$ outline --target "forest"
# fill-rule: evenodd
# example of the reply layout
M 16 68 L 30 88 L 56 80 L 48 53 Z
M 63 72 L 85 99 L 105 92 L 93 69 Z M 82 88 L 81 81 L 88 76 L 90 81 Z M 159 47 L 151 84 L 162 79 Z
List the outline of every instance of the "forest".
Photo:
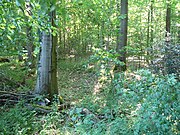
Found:
M 180 21 L 180 4 L 179 0 L 0 0 L 0 107 L 0 135 L 180 135 Z

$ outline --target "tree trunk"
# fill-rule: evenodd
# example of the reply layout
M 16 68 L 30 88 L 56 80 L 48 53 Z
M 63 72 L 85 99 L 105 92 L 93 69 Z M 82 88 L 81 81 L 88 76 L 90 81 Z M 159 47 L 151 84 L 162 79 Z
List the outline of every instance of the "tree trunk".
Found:
M 58 95 L 58 90 L 57 75 L 57 35 L 53 36 L 52 37 L 52 48 L 51 52 L 52 56 L 51 63 L 52 61 L 51 66 L 51 88 L 49 92 L 51 98 L 52 97 L 53 97 L 54 94 Z M 56 27 L 55 26 L 56 13 L 54 10 L 51 15 L 53 17 L 51 17 L 52 19 L 51 20 L 52 26 Z
M 151 46 L 150 48 L 150 41 L 149 43 L 150 35 L 150 10 L 148 10 L 147 24 L 148 25 L 147 30 L 147 44 L 148 50 L 150 50 Z M 147 50 L 147 55 L 148 57 L 146 57 L 146 60 L 148 64 L 150 64 L 149 57 L 149 56 L 151 56 L 150 52 L 148 51 Z
M 166 33 L 165 38 L 166 36 L 166 42 L 170 42 L 170 30 L 171 22 L 170 24 L 171 20 L 171 13 L 170 2 L 172 1 L 168 0 L 166 14 Z
M 154 8 L 154 0 L 150 0 L 150 7 L 149 16 L 149 20 L 147 21 L 150 21 L 149 31 L 150 29 L 149 33 L 150 31 L 150 39 L 148 39 L 149 41 L 148 40 L 149 44 L 149 50 L 148 54 L 150 58 L 149 64 L 153 64 L 152 58 L 150 56 L 154 55 L 153 54 L 153 49 L 152 45 L 153 43 L 154 37 L 153 33 L 154 35 L 154 31 L 153 28 L 154 30 L 153 22 L 154 18 L 153 20 L 154 16 L 153 12 Z
M 27 25 L 26 31 L 27 35 L 27 44 L 26 48 L 28 53 L 28 57 L 26 63 L 27 66 L 32 69 L 33 68 L 35 67 L 34 57 L 33 54 L 34 48 L 33 39 L 32 30 L 32 26 Z M 25 18 L 27 18 L 26 21 L 30 20 L 29 19 L 29 16 L 32 16 L 31 7 L 32 7 L 29 0 L 26 0 L 26 12 L 28 16 Z
M 151 30 L 150 35 L 151 33 L 150 44 L 154 43 L 153 42 L 153 38 L 154 39 L 153 35 L 154 33 L 153 28 L 154 30 L 153 25 L 153 19 L 154 15 L 153 12 L 154 0 L 151 0 L 151 4 L 150 8 L 151 14 L 151 21 L 150 19 L 151 23 L 151 27 L 150 28 Z M 152 51 L 153 53 L 153 50 Z
M 165 49 L 165 65 L 167 68 L 167 73 L 170 74 L 174 73 L 172 66 L 173 62 L 172 64 L 172 60 L 171 57 L 172 59 L 172 54 L 169 52 L 172 50 L 169 50 L 170 48 L 171 37 L 170 32 L 171 20 L 170 16 L 171 18 L 171 8 L 170 4 L 171 0 L 168 0 L 167 2 L 166 17 L 166 27 L 165 42 L 165 46 L 166 44 Z
M 35 93 L 40 94 L 46 94 L 48 95 L 50 100 L 54 99 L 53 98 L 53 95 L 58 94 L 57 77 L 57 55 L 56 50 L 57 40 L 57 36 L 52 36 L 51 31 L 47 32 L 43 32 L 42 35 L 42 41 L 40 53 L 40 57 L 39 59 L 37 83 L 36 84 Z M 53 25 L 54 25 L 55 13 L 55 11 L 54 11 L 50 13 L 51 23 Z
M 125 17 L 122 20 L 121 18 L 120 29 L 118 34 L 117 45 L 117 52 L 121 55 L 118 58 L 120 61 L 124 63 L 124 65 L 116 65 L 115 69 L 119 70 L 120 71 L 125 71 L 126 69 L 126 53 L 125 48 L 127 44 L 127 35 L 128 19 L 128 0 L 121 0 L 121 16 Z

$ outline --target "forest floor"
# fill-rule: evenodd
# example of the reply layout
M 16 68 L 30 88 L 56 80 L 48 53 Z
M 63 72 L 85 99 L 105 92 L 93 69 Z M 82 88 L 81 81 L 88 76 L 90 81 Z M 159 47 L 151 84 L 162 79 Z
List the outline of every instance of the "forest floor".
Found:
M 98 78 L 96 73 L 92 70 L 87 71 L 83 68 L 84 64 L 86 64 L 87 59 L 82 59 L 80 60 L 60 60 L 58 63 L 58 85 L 60 96 L 63 100 L 63 103 L 70 104 L 71 108 L 80 106 L 79 107 L 82 111 L 86 106 L 88 107 L 91 103 L 94 107 L 93 102 L 95 101 L 89 101 L 95 99 L 95 93 L 101 89 L 102 85 L 98 82 Z M 9 63 L 1 63 L 0 68 L 0 90 L 3 91 L 7 91 L 7 93 L 19 93 L 32 92 L 35 85 L 36 79 L 34 78 L 36 78 L 34 74 L 28 74 L 29 72 L 24 68 L 23 63 L 15 62 L 11 62 Z M 17 113 L 17 112 L 21 111 L 18 104 L 13 107 L 12 106 L 8 107 L 9 103 L 7 101 L 7 105 L 1 106 L 0 109 L 1 118 L 2 118 L 0 122 L 0 132 L 3 134 L 11 134 L 11 126 L 12 126 L 17 123 L 12 120 L 13 121 L 7 123 L 3 121 L 5 121 L 10 118 L 13 113 Z M 18 116 L 14 115 L 14 119 L 22 119 L 26 120 L 23 115 L 24 115 L 22 110 L 22 115 L 20 112 Z M 89 113 L 89 111 L 87 108 L 86 112 L 84 113 Z M 83 103 L 84 107 L 80 107 Z M 14 131 L 16 129 L 13 129 L 13 133 Z M 27 130 L 29 129 L 25 129 L 23 130 Z
M 46 106 L 41 110 L 32 109 L 34 107 L 40 107 L 32 103 L 31 109 L 23 100 L 14 105 L 9 102 L 5 104 L 0 103 L 0 134 L 3 135 L 53 135 L 129 135 L 154 134 L 170 134 L 175 135 L 180 133 L 178 127 L 178 122 L 179 110 L 178 112 L 179 101 L 178 97 L 179 93 L 180 82 L 177 81 L 173 75 L 162 76 L 153 74 L 149 69 L 142 69 L 134 72 L 128 71 L 125 73 L 115 73 L 113 77 L 108 80 L 108 76 L 99 76 L 100 71 L 99 68 L 87 68 L 88 63 L 86 58 L 77 60 L 62 60 L 58 61 L 58 85 L 59 91 L 63 104 L 70 105 L 59 110 L 59 103 L 55 103 L 51 106 Z M 36 81 L 36 77 L 33 73 L 33 71 L 28 71 L 24 68 L 23 63 L 13 62 L 8 63 L 0 63 L 0 101 L 5 96 L 9 96 L 12 93 L 27 93 L 33 90 Z M 44 108 L 51 111 L 44 112 Z M 4 94 L 3 91 L 9 92 L 9 94 Z M 12 94 L 12 98 L 16 96 L 16 94 Z M 161 107 L 156 107 L 160 105 L 161 103 Z M 20 100 L 17 97 L 16 100 Z M 94 65 L 89 65 L 90 67 Z
M 86 96 L 92 95 L 93 91 L 98 83 L 96 74 L 92 72 L 87 72 L 82 70 L 83 65 L 83 61 L 60 61 L 59 64 L 58 81 L 58 85 L 60 94 L 63 98 L 65 101 L 69 101 L 72 103 L 70 104 L 75 104 L 79 102 Z

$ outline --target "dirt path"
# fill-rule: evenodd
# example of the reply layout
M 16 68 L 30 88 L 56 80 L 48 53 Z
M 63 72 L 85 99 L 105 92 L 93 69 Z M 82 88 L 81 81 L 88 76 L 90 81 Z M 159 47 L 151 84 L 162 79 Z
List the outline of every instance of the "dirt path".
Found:
M 97 78 L 95 74 L 93 73 L 87 72 L 83 70 L 82 69 L 82 63 L 78 61 L 76 62 L 64 61 L 60 61 L 59 64 L 58 73 L 59 71 L 58 78 L 58 86 L 60 91 L 60 95 L 62 96 L 65 101 L 69 101 L 71 104 L 75 104 L 77 103 L 86 96 L 89 95 L 91 95 L 93 92 L 94 87 L 97 82 Z

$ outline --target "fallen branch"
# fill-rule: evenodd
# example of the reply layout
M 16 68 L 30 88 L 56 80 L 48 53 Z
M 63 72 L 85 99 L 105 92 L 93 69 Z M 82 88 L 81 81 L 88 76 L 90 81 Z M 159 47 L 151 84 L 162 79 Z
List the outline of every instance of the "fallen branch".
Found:
M 9 105 L 14 105 L 20 102 L 16 100 L 3 99 L 0 99 L 0 105 L 11 104 Z
M 0 91 L 0 95 L 5 94 L 7 94 L 17 96 L 21 96 L 24 97 L 22 96 L 31 97 L 35 97 L 36 95 L 29 94 L 25 93 L 17 93 L 4 91 Z
M 52 106 L 48 106 L 46 99 L 47 98 L 42 98 L 40 101 L 36 99 L 37 95 L 28 93 L 17 93 L 4 91 L 0 91 L 0 106 L 7 105 L 14 105 L 21 102 L 22 100 L 23 102 L 23 103 L 28 109 L 37 111 L 39 113 L 48 113 L 53 111 Z M 62 111 L 62 110 L 70 108 L 71 106 L 71 105 L 67 103 L 65 104 L 58 105 L 58 111 Z
M 0 106 L 2 106 L 6 104 L 11 105 L 17 104 L 18 103 L 23 100 L 27 103 L 31 102 L 32 101 L 33 101 L 36 96 L 37 95 L 33 95 L 28 93 L 17 93 L 4 91 L 0 91 Z
M 17 99 L 17 96 L 16 96 L 9 94 L 2 94 L 4 95 L 0 95 L 0 99 L 5 99 L 3 98 L 8 99 Z

